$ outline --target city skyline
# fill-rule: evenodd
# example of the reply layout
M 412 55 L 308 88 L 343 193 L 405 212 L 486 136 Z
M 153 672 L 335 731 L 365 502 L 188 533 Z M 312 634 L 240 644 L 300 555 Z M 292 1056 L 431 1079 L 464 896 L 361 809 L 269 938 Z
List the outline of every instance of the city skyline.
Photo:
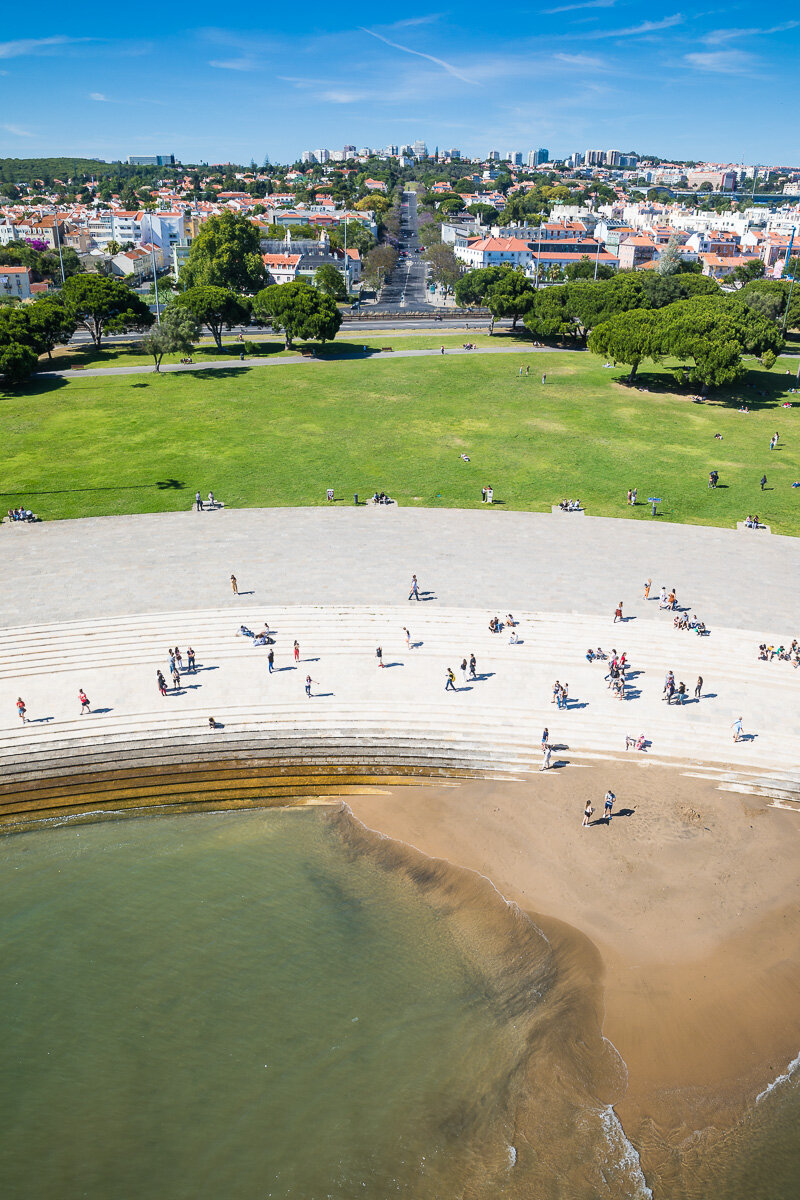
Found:
M 766 21 L 752 2 L 694 14 L 675 10 L 654 18 L 640 0 L 576 0 L 507 12 L 500 32 L 487 28 L 485 11 L 473 5 L 452 13 L 413 12 L 394 24 L 345 25 L 319 4 L 305 12 L 303 33 L 292 15 L 275 14 L 268 30 L 220 28 L 218 12 L 203 0 L 192 12 L 193 28 L 156 28 L 146 36 L 130 37 L 130 22 L 109 11 L 98 34 L 66 33 L 75 22 L 48 20 L 48 36 L 36 36 L 17 9 L 9 16 L 0 49 L 0 156 L 77 155 L 113 159 L 164 151 L 183 161 L 294 162 L 307 147 L 376 146 L 418 139 L 471 156 L 547 145 L 555 158 L 597 145 L 673 158 L 787 163 L 800 156 L 775 118 L 793 99 L 794 57 L 800 45 L 800 23 L 786 4 L 773 5 Z

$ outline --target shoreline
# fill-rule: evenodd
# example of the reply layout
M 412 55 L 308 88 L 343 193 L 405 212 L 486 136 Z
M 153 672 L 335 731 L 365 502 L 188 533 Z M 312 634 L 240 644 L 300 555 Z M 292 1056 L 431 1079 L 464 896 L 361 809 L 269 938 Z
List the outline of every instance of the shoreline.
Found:
M 611 764 L 553 778 L 534 778 L 523 783 L 469 782 L 443 789 L 404 787 L 400 793 L 350 797 L 345 801 L 357 819 L 376 832 L 487 878 L 505 901 L 519 906 L 547 936 L 549 926 L 590 942 L 601 964 L 602 1030 L 626 1064 L 629 1083 L 614 1106 L 626 1133 L 640 1151 L 646 1175 L 662 1157 L 664 1145 L 675 1145 L 696 1130 L 733 1126 L 797 1056 L 800 1040 L 796 1000 L 800 979 L 800 888 L 792 867 L 800 831 L 795 814 L 770 808 L 764 799 L 717 791 L 710 782 L 683 775 L 677 769 Z M 596 808 L 607 785 L 634 814 L 583 830 L 579 824 L 585 795 L 590 795 Z M 600 845 L 616 832 L 617 845 Z M 561 801 L 570 803 L 567 819 Z

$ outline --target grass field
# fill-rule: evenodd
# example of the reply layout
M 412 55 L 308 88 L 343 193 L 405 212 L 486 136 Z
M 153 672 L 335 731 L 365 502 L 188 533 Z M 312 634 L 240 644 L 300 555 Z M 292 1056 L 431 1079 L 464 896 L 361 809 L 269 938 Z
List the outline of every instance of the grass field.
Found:
M 800 395 L 794 409 L 780 407 L 795 379 L 754 366 L 736 392 L 699 405 L 678 391 L 668 371 L 639 372 L 647 393 L 622 385 L 623 370 L 605 369 L 594 355 L 549 353 L 395 359 L 390 356 L 283 367 L 120 377 L 35 380 L 26 391 L 1 396 L 0 481 L 2 511 L 22 502 L 46 519 L 188 509 L 196 489 L 213 492 L 233 507 L 324 504 L 327 486 L 346 504 L 383 488 L 403 506 L 478 507 L 482 485 L 492 485 L 499 507 L 546 511 L 563 497 L 580 497 L 591 514 L 651 520 L 647 496 L 663 497 L 659 520 L 727 526 L 755 511 L 775 532 L 800 534 L 800 490 L 790 486 L 800 475 Z M 714 466 L 720 473 L 720 488 L 709 492 L 706 473 Z M 634 510 L 626 505 L 626 489 L 637 486 L 640 502 Z M 777 429 L 782 445 L 771 453 L 767 443 Z M 518 378 L 519 363 L 531 365 L 530 378 Z M 762 494 L 758 480 L 766 471 L 770 487 Z M 751 411 L 738 412 L 743 397 Z

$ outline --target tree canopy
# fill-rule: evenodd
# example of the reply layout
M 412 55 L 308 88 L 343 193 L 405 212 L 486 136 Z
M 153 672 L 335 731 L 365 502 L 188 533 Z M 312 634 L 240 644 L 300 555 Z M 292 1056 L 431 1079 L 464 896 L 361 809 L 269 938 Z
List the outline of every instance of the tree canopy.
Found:
M 456 303 L 461 307 L 479 306 L 485 303 L 487 291 L 492 285 L 496 283 L 512 268 L 508 265 L 497 265 L 470 271 L 461 276 L 455 287 L 455 295 Z
M 191 354 L 194 342 L 199 338 L 201 331 L 200 324 L 187 307 L 174 304 L 168 305 L 163 314 L 160 325 L 155 326 L 142 338 L 145 351 L 153 356 L 155 372 L 159 372 L 162 359 L 165 353 L 178 353 Z
M 175 295 L 169 304 L 168 309 L 174 306 L 187 311 L 198 325 L 208 327 L 218 349 L 222 349 L 222 334 L 223 328 L 231 329 L 234 325 L 246 322 L 249 315 L 249 306 L 244 300 L 229 289 L 208 285 L 197 285 Z
M 259 229 L 247 218 L 238 214 L 227 212 L 217 216 L 212 216 L 203 224 L 190 246 L 189 257 L 181 273 L 182 281 L 190 287 L 211 286 L 224 288 L 239 292 L 254 292 L 262 286 L 265 278 L 265 270 L 261 255 Z
M 324 294 L 304 281 L 295 281 L 286 284 L 270 286 L 260 291 L 253 300 L 254 315 L 261 321 L 283 331 L 287 350 L 291 349 L 294 339 L 325 342 L 333 339 L 341 324 L 342 317 L 332 298 Z
M 324 264 L 316 270 L 314 277 L 314 284 L 322 293 L 335 299 L 346 299 L 344 280 L 340 271 L 333 264 Z
M 93 274 L 74 276 L 66 280 L 61 295 L 67 314 L 77 326 L 84 328 L 89 333 L 96 348 L 100 347 L 104 334 L 119 333 L 132 329 L 146 329 L 153 323 L 154 318 L 145 302 L 123 283 L 113 279 Z
M 493 284 L 486 290 L 486 302 L 493 316 L 501 318 L 512 318 L 512 329 L 516 327 L 519 318 L 529 312 L 532 306 L 536 292 L 532 285 L 521 270 L 513 269 L 507 271 Z
M 430 245 L 424 252 L 423 258 L 429 263 L 434 281 L 447 287 L 454 286 L 460 278 L 462 273 L 462 267 L 455 255 L 452 246 L 445 244 L 439 243 Z

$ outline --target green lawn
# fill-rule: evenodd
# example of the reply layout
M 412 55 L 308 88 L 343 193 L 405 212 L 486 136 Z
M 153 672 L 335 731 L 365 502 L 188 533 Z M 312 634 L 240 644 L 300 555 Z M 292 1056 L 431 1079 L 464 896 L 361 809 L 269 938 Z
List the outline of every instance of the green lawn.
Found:
M 26 391 L 0 396 L 2 511 L 23 501 L 45 518 L 187 509 L 197 487 L 237 507 L 323 504 L 328 486 L 347 504 L 382 487 L 404 506 L 479 507 L 481 485 L 492 485 L 500 507 L 544 511 L 563 496 L 581 497 L 590 513 L 650 520 L 649 505 L 626 506 L 626 489 L 637 486 L 641 502 L 651 495 L 663 497 L 660 520 L 731 527 L 749 512 L 757 512 L 776 532 L 800 534 L 800 490 L 789 485 L 800 476 L 800 395 L 793 410 L 779 407 L 791 383 L 783 364 L 768 374 L 755 364 L 736 392 L 699 405 L 678 392 L 669 372 L 640 371 L 644 392 L 621 385 L 623 371 L 607 369 L 592 355 L 549 352 L 536 355 L 348 359 L 316 365 L 121 377 L 34 381 Z M 707 472 L 714 466 L 720 471 L 720 489 L 707 490 Z M 777 428 L 782 447 L 770 453 L 767 442 Z M 519 364 L 532 366 L 530 378 L 518 378 Z M 767 472 L 770 490 L 761 493 L 758 479 Z M 750 413 L 736 411 L 743 396 Z

